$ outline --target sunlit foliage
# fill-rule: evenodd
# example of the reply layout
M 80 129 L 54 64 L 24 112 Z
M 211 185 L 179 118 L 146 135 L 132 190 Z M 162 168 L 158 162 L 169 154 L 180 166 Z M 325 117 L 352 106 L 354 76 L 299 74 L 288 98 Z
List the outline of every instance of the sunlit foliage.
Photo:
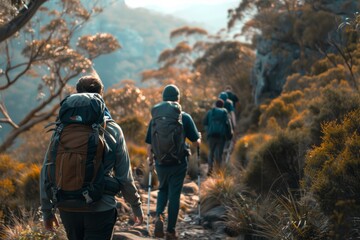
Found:
M 107 105 L 111 112 L 112 116 L 115 121 L 119 121 L 124 118 L 128 118 L 134 116 L 140 117 L 144 120 L 150 120 L 148 112 L 147 112 L 150 106 L 150 103 L 148 99 L 143 93 L 141 89 L 132 84 L 126 84 L 120 88 L 113 88 L 106 92 L 104 98 Z
M 57 112 L 59 99 L 68 94 L 67 85 L 71 80 L 83 73 L 92 69 L 92 62 L 94 58 L 117 50 L 120 46 L 116 39 L 109 34 L 103 34 L 99 33 L 93 36 L 80 36 L 76 35 L 84 24 L 101 11 L 96 4 L 84 4 L 78 0 L 51 2 L 40 8 L 40 14 L 26 25 L 19 33 L 20 39 L 15 36 L 0 44 L 0 52 L 4 57 L 4 61 L 0 63 L 0 76 L 1 82 L 0 91 L 13 91 L 19 83 L 25 84 L 32 80 L 32 88 L 27 90 L 35 90 L 33 86 L 38 86 L 36 96 L 22 103 L 20 98 L 18 104 L 23 104 L 30 107 L 19 114 L 7 110 L 7 101 L 9 97 L 0 99 L 0 111 L 4 117 L 0 119 L 0 122 L 8 127 L 0 147 L 0 153 L 8 150 L 14 143 L 18 136 L 35 125 L 49 119 Z M 77 47 L 75 37 L 79 37 Z M 46 7 L 57 7 L 52 10 Z
M 360 148 L 360 138 L 359 134 L 360 124 L 360 111 L 356 110 L 345 117 L 342 122 L 333 121 L 323 125 L 322 129 L 324 133 L 323 141 L 320 146 L 315 148 L 307 154 L 304 185 L 315 194 L 324 213 L 330 216 L 334 225 L 337 239 L 341 236 L 347 238 L 358 236 L 357 233 L 352 231 L 354 227 L 354 221 L 360 215 L 359 193 L 360 191 L 359 186 L 360 176 L 359 174 L 360 160 L 359 152 Z

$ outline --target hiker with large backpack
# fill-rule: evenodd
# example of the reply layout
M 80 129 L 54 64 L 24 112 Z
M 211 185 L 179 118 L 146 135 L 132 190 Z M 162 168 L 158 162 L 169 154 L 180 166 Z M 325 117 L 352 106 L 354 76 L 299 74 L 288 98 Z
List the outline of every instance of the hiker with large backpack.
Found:
M 232 86 L 228 85 L 225 88 L 225 92 L 227 95 L 229 100 L 230 99 L 232 102 L 233 106 L 235 110 L 235 113 L 237 108 L 237 107 L 239 103 L 239 99 L 237 95 L 233 92 Z
M 134 215 L 135 225 L 140 225 L 143 220 L 143 214 L 140 197 L 132 175 L 129 155 L 121 128 L 111 119 L 101 96 L 103 92 L 103 84 L 99 78 L 92 76 L 84 76 L 78 80 L 76 87 L 77 93 L 66 97 L 61 103 L 59 114 L 49 146 L 45 156 L 40 178 L 40 189 L 41 207 L 45 228 L 52 231 L 58 223 L 54 213 L 59 208 L 60 217 L 64 226 L 68 239 L 72 240 L 91 239 L 107 240 L 112 238 L 113 230 L 117 217 L 117 213 L 115 195 L 120 192 L 126 201 L 131 205 Z
M 224 101 L 224 107 L 228 112 L 228 116 L 232 125 L 233 129 L 235 128 L 236 124 L 236 120 L 234 104 L 233 103 L 228 96 L 228 93 L 226 92 L 221 92 L 218 97 Z
M 222 167 L 222 157 L 226 141 L 231 140 L 233 133 L 231 125 L 229 120 L 227 111 L 224 107 L 224 102 L 222 99 L 218 99 L 215 103 L 214 107 L 208 111 L 203 121 L 203 125 L 205 126 L 207 137 L 207 141 L 209 146 L 208 165 L 208 176 L 212 174 L 214 167 L 214 163 L 218 167 Z
M 166 239 L 178 239 L 175 229 L 179 211 L 180 203 L 180 197 L 184 180 L 187 172 L 188 157 L 190 154 L 189 147 L 185 142 L 186 138 L 199 147 L 201 138 L 196 126 L 191 116 L 187 113 L 183 112 L 179 103 L 180 97 L 180 90 L 174 85 L 170 84 L 165 87 L 162 94 L 163 101 L 155 105 L 151 111 L 152 118 L 149 124 L 145 141 L 148 145 L 148 157 L 150 166 L 155 165 L 159 181 L 159 189 L 157 198 L 156 211 L 155 228 L 154 233 L 155 237 L 165 237 L 164 231 L 165 211 L 167 205 L 167 220 Z

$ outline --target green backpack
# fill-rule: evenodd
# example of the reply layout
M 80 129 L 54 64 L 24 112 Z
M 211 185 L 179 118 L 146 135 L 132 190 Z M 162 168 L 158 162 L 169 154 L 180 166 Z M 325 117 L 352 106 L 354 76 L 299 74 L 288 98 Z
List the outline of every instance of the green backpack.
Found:
M 181 106 L 178 102 L 164 101 L 154 106 L 151 111 L 152 118 L 151 125 L 151 141 L 152 151 L 154 155 L 155 159 L 159 165 L 175 165 L 180 163 L 186 153 L 185 148 L 185 139 L 183 126 L 182 119 Z
M 210 137 L 223 137 L 227 140 L 231 140 L 233 133 L 229 118 L 228 117 L 226 110 L 217 108 L 213 108 L 209 113 L 209 119 L 207 131 L 207 136 Z

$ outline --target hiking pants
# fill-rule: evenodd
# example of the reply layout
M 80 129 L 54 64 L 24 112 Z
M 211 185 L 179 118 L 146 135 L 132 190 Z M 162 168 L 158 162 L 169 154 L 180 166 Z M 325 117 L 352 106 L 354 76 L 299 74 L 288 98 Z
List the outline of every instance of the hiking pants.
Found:
M 209 171 L 212 171 L 214 163 L 214 161 L 219 168 L 222 164 L 222 157 L 226 140 L 224 137 L 211 137 L 211 136 L 207 138 L 207 139 L 209 146 L 210 150 L 209 148 L 208 163 Z
M 108 240 L 112 239 L 113 228 L 115 224 L 117 216 L 117 211 L 115 208 L 110 210 L 102 212 L 69 212 L 60 210 L 60 216 L 66 232 L 67 236 L 69 240 Z
M 178 216 L 180 204 L 180 197 L 184 180 L 186 175 L 187 169 L 187 163 L 185 159 L 180 165 L 170 166 L 160 166 L 156 165 L 157 175 L 158 173 L 159 187 L 158 195 L 157 199 L 156 214 L 158 216 L 163 214 L 166 206 L 168 202 L 168 217 L 167 232 L 174 232 Z

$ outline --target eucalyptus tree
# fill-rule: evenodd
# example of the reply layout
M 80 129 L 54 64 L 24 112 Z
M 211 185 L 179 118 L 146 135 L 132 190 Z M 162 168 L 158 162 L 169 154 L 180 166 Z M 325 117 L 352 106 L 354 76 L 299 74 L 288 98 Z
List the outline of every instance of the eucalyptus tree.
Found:
M 15 0 L 0 0 L 0 42 L 1 42 L 10 37 L 20 30 L 24 25 L 28 23 L 38 10 L 44 2 L 48 0 L 29 0 L 25 1 Z
M 34 17 L 15 35 L 0 43 L 0 91 L 1 97 L 0 101 L 1 125 L 6 126 L 9 130 L 5 135 L 3 130 L 0 145 L 0 153 L 5 151 L 11 147 L 20 134 L 30 129 L 35 125 L 51 118 L 56 112 L 60 101 L 64 94 L 68 94 L 71 90 L 68 86 L 69 82 L 82 74 L 92 69 L 92 61 L 99 56 L 113 52 L 121 47 L 117 40 L 109 33 L 98 33 L 94 35 L 80 35 L 80 29 L 102 10 L 98 1 L 94 1 L 83 3 L 79 0 L 61 0 L 43 5 L 37 9 L 38 14 Z M 25 111 L 20 113 L 20 120 L 14 120 L 14 112 L 8 111 L 7 106 L 7 98 L 3 94 L 11 89 L 26 88 L 30 84 L 37 86 L 37 95 L 32 97 L 30 106 Z M 38 1 L 30 1 L 34 4 Z

